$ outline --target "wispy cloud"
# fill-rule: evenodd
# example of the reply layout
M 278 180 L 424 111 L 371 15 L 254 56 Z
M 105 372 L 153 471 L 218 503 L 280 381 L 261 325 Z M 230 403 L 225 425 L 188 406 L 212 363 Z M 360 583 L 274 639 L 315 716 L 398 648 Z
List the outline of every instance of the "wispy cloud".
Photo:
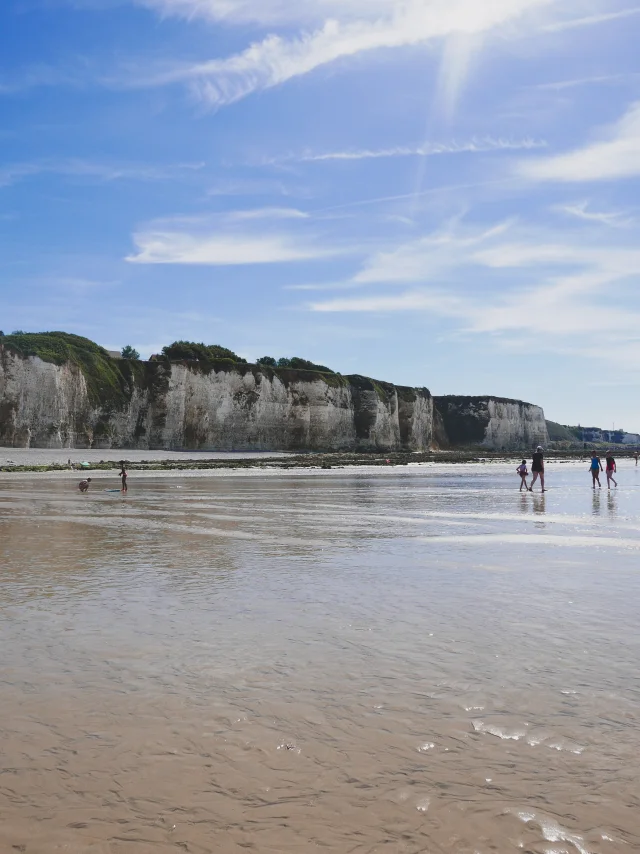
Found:
M 103 181 L 132 180 L 150 181 L 168 179 L 182 172 L 202 169 L 203 163 L 191 163 L 154 167 L 143 164 L 119 164 L 69 158 L 62 160 L 43 160 L 10 164 L 0 168 L 0 187 L 5 187 L 39 174 L 55 174 Z
M 262 219 L 275 220 L 307 219 L 309 215 L 303 211 L 293 208 L 265 207 L 247 210 L 235 211 L 229 214 L 230 220 L 241 221 Z
M 350 161 L 389 158 L 414 157 L 425 157 L 445 155 L 539 149 L 547 146 L 546 141 L 531 138 L 515 139 L 485 137 L 474 138 L 467 142 L 431 143 L 415 146 L 399 146 L 377 149 L 359 149 L 318 153 L 306 152 L 300 155 L 292 155 L 267 161 L 275 163 L 290 160 L 301 162 Z
M 494 0 L 490 3 L 479 3 L 475 0 L 451 0 L 447 2 L 428 3 L 415 1 L 404 3 L 393 2 L 379 3 L 379 16 L 356 19 L 346 14 L 325 21 L 320 28 L 291 37 L 273 34 L 230 57 L 182 66 L 138 77 L 134 85 L 163 85 L 180 82 L 188 83 L 198 96 L 212 107 L 218 107 L 235 102 L 254 92 L 271 88 L 341 59 L 384 48 L 393 49 L 425 44 L 433 40 L 447 40 L 458 36 L 469 39 L 475 36 L 480 38 L 507 28 L 512 37 L 516 25 L 521 24 L 524 32 L 537 13 L 560 0 Z M 224 18 L 223 3 L 211 4 L 188 3 L 193 11 L 214 9 L 213 17 Z M 240 4 L 239 8 L 255 9 L 256 4 Z M 166 2 L 160 6 L 176 8 L 176 2 Z M 459 89 L 461 81 L 457 80 L 455 89 Z
M 637 280 L 640 267 L 640 251 L 633 242 L 619 245 L 584 243 L 576 233 L 571 240 L 555 238 L 552 233 L 526 229 L 515 223 L 503 222 L 490 229 L 472 229 L 455 226 L 374 254 L 348 284 L 359 289 L 361 293 L 310 302 L 308 309 L 317 313 L 390 313 L 425 312 L 428 316 L 446 319 L 454 332 L 468 334 L 519 334 L 535 336 L 536 347 L 565 348 L 567 352 L 581 348 L 585 334 L 594 333 L 612 342 L 635 335 L 640 323 L 640 312 L 605 303 L 615 288 L 623 289 Z
M 617 11 L 554 22 L 545 26 L 544 30 L 548 32 L 557 32 L 584 27 L 588 27 L 635 16 L 640 14 L 640 7 L 633 7 Z
M 607 75 L 593 76 L 550 82 L 548 83 L 536 84 L 530 88 L 543 91 L 549 90 L 552 91 L 559 91 L 588 85 L 604 83 L 613 83 L 628 80 L 638 76 L 634 74 L 611 74 Z
M 579 203 L 560 205 L 554 207 L 555 210 L 566 215 L 590 222 L 598 223 L 612 227 L 620 228 L 630 226 L 634 222 L 625 212 L 619 211 L 594 211 L 589 209 L 589 203 L 585 201 Z
M 345 250 L 329 245 L 304 224 L 307 216 L 301 212 L 280 210 L 280 214 L 265 220 L 267 212 L 264 208 L 253 211 L 230 212 L 212 217 L 181 217 L 153 222 L 133 235 L 136 251 L 125 260 L 139 264 L 172 264 L 221 266 L 283 263 L 324 258 L 338 254 Z M 283 220 L 290 220 L 289 231 L 283 230 Z
M 516 169 L 521 177 L 536 181 L 579 182 L 609 180 L 632 177 L 640 175 L 640 102 L 635 102 L 618 123 L 604 131 L 602 140 L 560 155 L 544 158 L 522 160 Z

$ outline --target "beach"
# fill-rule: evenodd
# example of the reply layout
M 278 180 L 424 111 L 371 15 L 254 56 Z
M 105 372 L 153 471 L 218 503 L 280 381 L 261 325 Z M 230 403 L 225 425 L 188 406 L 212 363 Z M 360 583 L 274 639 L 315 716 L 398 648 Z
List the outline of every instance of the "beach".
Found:
M 619 465 L 619 490 L 593 492 L 587 463 L 547 464 L 547 494 L 519 492 L 515 463 L 419 464 L 388 468 L 131 472 L 127 496 L 104 491 L 118 487 L 116 473 L 97 472 L 87 495 L 77 493 L 78 472 L 0 475 L 0 641 L 3 657 L 0 727 L 4 748 L 0 795 L 0 851 L 154 854 L 306 851 L 475 854 L 498 852 L 606 854 L 640 847 L 638 752 L 640 747 L 637 604 L 640 593 L 640 472 L 629 459 Z M 2 449 L 10 460 L 20 452 Z

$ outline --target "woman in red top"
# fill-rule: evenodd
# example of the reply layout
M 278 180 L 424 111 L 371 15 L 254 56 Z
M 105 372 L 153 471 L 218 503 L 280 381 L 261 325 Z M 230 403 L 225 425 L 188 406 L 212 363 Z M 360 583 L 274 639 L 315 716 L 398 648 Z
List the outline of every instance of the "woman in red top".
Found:
M 612 455 L 612 451 L 608 451 L 606 457 L 606 472 L 608 489 L 612 488 L 611 487 L 611 483 L 612 481 L 617 488 L 617 481 L 613 478 L 614 473 L 617 473 L 617 468 L 615 460 Z

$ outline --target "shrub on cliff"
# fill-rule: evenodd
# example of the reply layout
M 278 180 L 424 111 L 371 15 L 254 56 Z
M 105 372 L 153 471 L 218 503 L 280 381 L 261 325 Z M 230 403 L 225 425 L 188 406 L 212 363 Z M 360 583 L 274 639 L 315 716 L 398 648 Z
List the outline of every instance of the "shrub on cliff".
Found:
M 162 352 L 167 359 L 177 361 L 185 360 L 190 361 L 201 361 L 208 362 L 223 359 L 236 363 L 246 363 L 246 359 L 239 356 L 231 350 L 219 345 L 206 345 L 202 343 L 183 341 L 177 341 L 170 345 L 163 347 Z
M 140 353 L 134 348 L 131 345 L 127 345 L 122 348 L 121 353 L 121 358 L 127 360 L 140 360 Z

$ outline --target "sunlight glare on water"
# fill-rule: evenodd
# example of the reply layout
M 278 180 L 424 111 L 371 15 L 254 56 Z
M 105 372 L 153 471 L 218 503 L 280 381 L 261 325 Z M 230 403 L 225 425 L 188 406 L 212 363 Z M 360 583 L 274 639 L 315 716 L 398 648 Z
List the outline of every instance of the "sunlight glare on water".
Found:
M 640 591 L 640 470 L 623 461 L 617 491 L 592 493 L 586 465 L 549 465 L 547 495 L 518 493 L 514 466 L 438 466 L 204 477 L 138 477 L 131 471 L 127 497 L 102 491 L 114 483 L 95 479 L 90 494 L 79 496 L 73 479 L 7 477 L 0 480 L 0 642 L 2 650 L 0 816 L 0 851 L 146 854 L 331 851 L 336 852 L 595 854 L 640 850 L 640 698 L 638 610 Z

